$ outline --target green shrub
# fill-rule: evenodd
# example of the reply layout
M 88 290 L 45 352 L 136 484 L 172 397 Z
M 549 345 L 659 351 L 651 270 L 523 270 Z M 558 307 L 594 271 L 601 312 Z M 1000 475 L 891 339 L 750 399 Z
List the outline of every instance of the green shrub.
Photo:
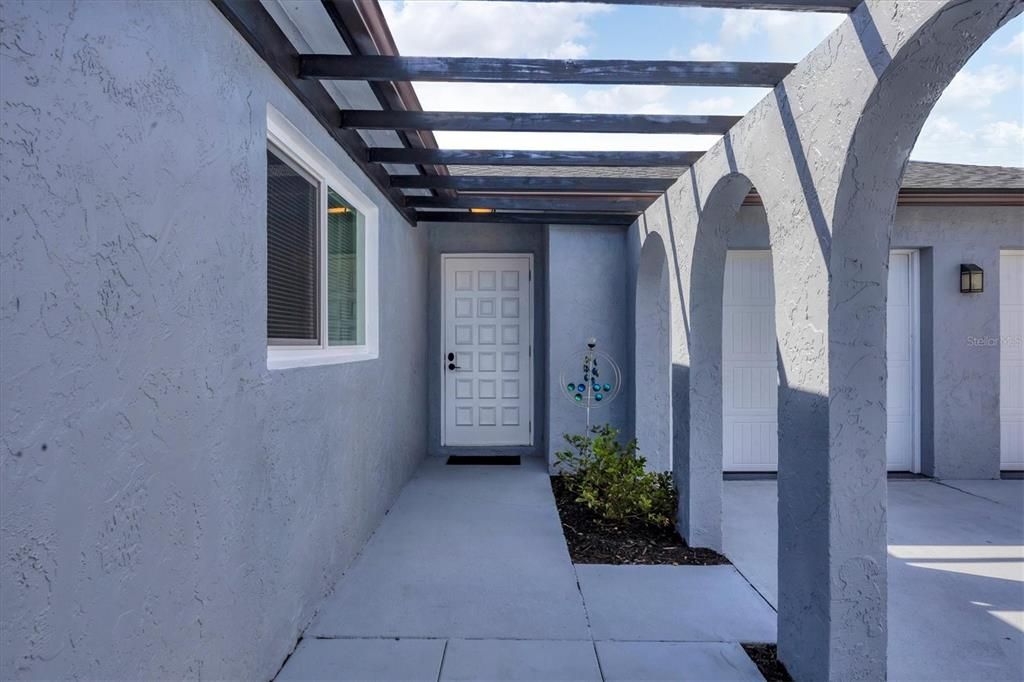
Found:
M 570 490 L 576 495 L 576 500 L 606 519 L 613 521 L 636 521 L 657 526 L 672 526 L 675 515 L 677 498 L 670 473 L 645 472 L 645 458 L 638 453 L 636 440 L 631 440 L 624 446 L 617 441 L 618 431 L 608 424 L 592 427 L 592 435 L 564 435 L 570 448 L 556 453 L 557 461 Z

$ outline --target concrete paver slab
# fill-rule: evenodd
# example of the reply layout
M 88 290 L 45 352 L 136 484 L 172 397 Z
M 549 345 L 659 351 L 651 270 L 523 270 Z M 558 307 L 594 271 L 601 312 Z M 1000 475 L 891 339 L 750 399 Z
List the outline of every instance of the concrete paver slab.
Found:
M 544 463 L 532 458 L 524 458 L 522 467 L 445 466 L 441 460 L 427 459 L 323 606 L 308 635 L 328 637 L 355 636 L 544 639 L 589 639 L 584 609 L 566 547 Z
M 888 678 L 894 680 L 933 679 L 950 680 L 1024 680 L 1024 521 L 1019 508 L 1023 481 L 963 481 L 893 480 L 888 483 L 888 658 Z M 776 485 L 774 481 L 725 481 L 724 488 L 725 553 L 759 590 L 774 601 L 777 593 L 777 556 Z
M 626 642 L 598 641 L 596 646 L 602 671 L 606 682 L 625 681 L 681 680 L 708 681 L 760 681 L 764 679 L 740 645 L 735 643 L 695 642 Z
M 503 680 L 537 680 L 584 681 L 601 680 L 601 675 L 592 641 L 543 640 L 470 640 L 452 639 L 448 644 L 440 680 L 494 681 Z
M 276 679 L 281 682 L 308 680 L 325 680 L 426 681 L 435 682 L 438 677 L 445 645 L 445 640 L 377 639 L 339 639 L 327 640 L 306 638 L 301 642 Z
M 631 566 L 577 565 L 577 573 L 586 604 L 594 640 L 639 640 L 776 642 L 776 613 L 732 566 Z
M 1024 479 L 1014 480 L 942 480 L 940 484 L 956 488 L 967 493 L 981 497 L 1010 507 L 1020 512 L 1024 509 Z

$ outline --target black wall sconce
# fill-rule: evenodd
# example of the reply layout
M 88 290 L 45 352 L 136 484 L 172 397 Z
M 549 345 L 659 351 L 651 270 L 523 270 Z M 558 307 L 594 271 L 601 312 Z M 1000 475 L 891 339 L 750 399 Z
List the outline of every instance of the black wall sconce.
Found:
M 983 293 L 984 275 L 983 269 L 974 264 L 960 264 L 960 293 Z

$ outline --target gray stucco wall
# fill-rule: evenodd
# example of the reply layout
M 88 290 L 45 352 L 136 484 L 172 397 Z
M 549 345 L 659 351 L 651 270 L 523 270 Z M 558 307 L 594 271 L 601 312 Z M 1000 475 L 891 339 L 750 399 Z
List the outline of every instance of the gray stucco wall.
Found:
M 380 196 L 209 2 L 83 3 L 2 3 L 2 153 L 0 259 L 0 421 L 0 527 L 3 615 L 0 627 L 0 678 L 270 678 L 313 613 L 314 606 L 358 550 L 424 452 L 426 378 L 427 245 L 425 231 L 406 224 L 386 201 L 380 200 L 382 272 L 380 360 L 277 372 L 265 369 L 265 114 L 268 101 L 287 116 L 372 198 Z
M 544 389 L 547 375 L 547 358 L 543 350 L 547 343 L 547 248 L 546 226 L 490 223 L 425 223 L 419 228 L 429 233 L 429 282 L 427 358 L 428 392 L 428 451 L 430 455 L 479 454 L 482 448 L 442 447 L 440 441 L 441 405 L 441 342 L 442 254 L 473 253 L 497 253 L 534 254 L 534 445 L 530 447 L 486 447 L 487 453 L 504 454 L 541 455 L 545 450 L 547 441 L 546 420 L 547 393 Z
M 548 401 L 548 462 L 562 446 L 564 433 L 583 433 L 586 429 L 585 411 L 571 403 L 561 395 L 563 389 L 557 380 L 563 365 L 571 354 L 584 348 L 588 337 L 597 337 L 600 348 L 612 355 L 626 374 L 621 393 L 608 406 L 592 411 L 592 424 L 610 423 L 623 431 L 622 438 L 631 437 L 632 424 L 630 415 L 632 403 L 630 349 L 626 324 L 631 303 L 627 294 L 630 277 L 627 273 L 627 251 L 626 232 L 620 228 L 551 225 L 548 229 L 548 250 L 550 298 L 548 312 L 549 345 L 548 352 L 551 375 L 547 383 Z
M 1000 366 L 998 345 L 982 341 L 999 337 L 999 250 L 1021 248 L 1024 243 L 1024 208 L 987 206 L 898 206 L 896 213 L 891 247 L 920 249 L 921 367 L 921 451 L 922 473 L 939 478 L 998 478 L 1000 438 L 999 415 Z M 759 206 L 742 206 L 729 237 L 729 249 L 769 249 L 766 215 Z M 969 296 L 959 292 L 959 264 L 976 263 L 986 271 L 985 292 Z

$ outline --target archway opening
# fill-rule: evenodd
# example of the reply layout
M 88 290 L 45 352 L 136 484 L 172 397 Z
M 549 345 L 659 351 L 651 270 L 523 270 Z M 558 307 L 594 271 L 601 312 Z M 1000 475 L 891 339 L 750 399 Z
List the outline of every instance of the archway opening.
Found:
M 635 326 L 634 408 L 636 436 L 640 452 L 646 457 L 648 469 L 655 471 L 672 471 L 672 389 L 670 287 L 667 254 L 663 240 L 657 233 L 650 233 L 644 241 L 639 260 L 635 296 L 636 321 Z

